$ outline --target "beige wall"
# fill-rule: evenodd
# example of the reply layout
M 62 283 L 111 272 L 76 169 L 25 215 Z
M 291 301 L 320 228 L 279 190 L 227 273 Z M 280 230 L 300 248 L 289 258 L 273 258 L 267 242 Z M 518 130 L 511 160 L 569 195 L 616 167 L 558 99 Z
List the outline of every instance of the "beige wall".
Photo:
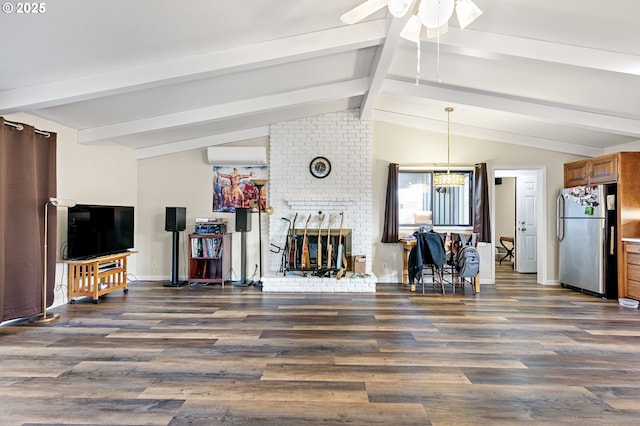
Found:
M 221 218 L 227 219 L 229 231 L 235 230 L 235 215 L 228 213 L 212 213 L 212 200 L 213 170 L 207 159 L 207 150 L 206 148 L 146 159 L 138 161 L 138 234 L 136 244 L 139 251 L 137 272 L 138 279 L 165 280 L 171 277 L 172 241 L 172 233 L 165 231 L 165 207 L 186 207 L 187 230 L 180 233 L 179 262 L 178 270 L 180 279 L 185 280 L 187 274 L 188 252 L 186 248 L 189 233 L 193 233 L 193 225 L 196 217 Z M 259 257 L 257 215 L 253 215 L 252 231 L 247 234 L 247 278 L 253 273 Z M 233 232 L 232 246 L 233 280 L 240 279 L 240 258 L 241 254 L 240 233 Z M 224 146 L 268 146 L 267 137 Z M 268 252 L 269 245 L 266 239 L 266 218 L 263 214 L 263 253 Z
M 79 203 L 90 204 L 135 205 L 137 201 L 137 162 L 131 149 L 115 144 L 107 142 L 98 144 L 84 145 L 77 144 L 77 131 L 69 127 L 28 114 L 14 114 L 4 117 L 11 121 L 19 121 L 33 125 L 39 129 L 57 132 L 57 173 L 58 197 L 73 199 Z
M 402 268 L 402 253 L 398 244 L 386 244 L 380 243 L 382 228 L 388 163 L 393 162 L 401 164 L 417 164 L 446 163 L 446 135 L 415 128 L 411 128 L 383 122 L 374 122 L 373 128 L 374 212 L 374 272 L 381 282 L 399 280 L 397 272 Z M 546 245 L 546 254 L 547 274 L 543 277 L 538 277 L 538 281 L 542 283 L 557 282 L 557 242 L 555 236 L 555 199 L 558 192 L 562 187 L 564 163 L 581 157 L 539 149 L 455 136 L 451 138 L 451 162 L 459 164 L 473 164 L 485 161 L 490 169 L 489 179 L 492 179 L 492 169 L 499 167 L 517 169 L 527 169 L 544 168 L 546 175 L 546 182 L 541 182 L 546 188 L 546 216 L 547 228 L 545 241 L 538 242 Z M 386 272 L 381 267 L 383 262 L 390 266 Z M 491 277 L 482 272 L 481 279 L 487 280 Z M 493 251 L 488 251 L 489 257 L 493 258 Z
M 515 237 L 515 210 L 516 206 L 515 189 L 515 178 L 511 177 L 503 177 L 501 185 L 495 185 L 495 231 L 496 245 L 500 246 L 498 240 L 500 236 L 504 236 Z
M 69 127 L 28 114 L 12 114 L 5 117 L 9 121 L 23 122 L 34 126 L 39 129 L 57 133 L 57 197 L 71 199 L 83 204 L 103 204 L 135 206 L 137 202 L 137 164 L 132 150 L 112 143 L 81 145 L 77 144 L 77 131 Z M 67 288 L 66 275 L 61 264 L 58 264 L 56 276 L 56 297 L 53 305 L 66 303 Z M 66 208 L 58 210 L 57 255 L 60 259 L 61 247 L 66 244 Z M 130 257 L 130 271 L 136 271 L 136 255 Z M 136 212 L 136 223 L 140 220 L 139 212 Z M 136 246 L 138 241 L 138 230 L 136 230 Z

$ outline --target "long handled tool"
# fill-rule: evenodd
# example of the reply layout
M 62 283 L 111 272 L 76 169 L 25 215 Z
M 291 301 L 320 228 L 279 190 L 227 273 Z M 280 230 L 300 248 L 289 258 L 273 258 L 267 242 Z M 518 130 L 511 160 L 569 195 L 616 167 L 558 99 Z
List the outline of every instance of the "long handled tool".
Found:
M 338 250 L 338 254 L 337 265 L 338 271 L 336 274 L 336 279 L 340 279 L 344 276 L 346 267 L 347 265 L 347 261 L 345 251 L 346 251 L 342 242 L 343 234 L 343 230 L 344 214 L 345 213 L 341 212 L 341 221 L 339 235 Z
M 310 258 L 308 244 L 307 235 L 308 229 L 308 225 L 310 221 L 311 217 L 311 215 L 310 214 L 306 221 L 305 228 L 303 238 L 302 254 L 301 259 L 301 268 L 304 269 L 309 267 L 310 262 Z
M 316 264 L 318 268 L 321 268 L 322 264 L 322 245 L 321 236 L 322 226 L 324 219 L 324 215 L 320 210 L 319 215 L 320 215 L 318 228 L 317 249 L 317 257 Z
M 295 235 L 295 225 L 298 215 L 296 212 L 293 220 L 292 225 L 290 236 L 289 260 L 289 269 L 297 269 L 297 235 Z
M 339 231 L 338 247 L 337 262 L 336 268 L 340 269 L 346 266 L 346 256 L 344 252 L 344 249 L 342 241 L 343 237 L 343 230 L 344 216 L 343 212 L 340 213 L 341 219 Z
M 330 238 L 331 227 L 332 221 L 332 214 L 329 214 L 328 222 L 327 235 L 327 257 L 326 268 L 327 270 L 331 269 L 333 252 L 333 247 Z

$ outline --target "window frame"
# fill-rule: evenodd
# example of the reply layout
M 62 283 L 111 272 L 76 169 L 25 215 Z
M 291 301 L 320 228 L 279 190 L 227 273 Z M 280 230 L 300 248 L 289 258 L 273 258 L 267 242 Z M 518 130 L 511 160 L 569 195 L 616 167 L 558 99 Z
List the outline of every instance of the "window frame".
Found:
M 449 170 L 453 173 L 462 173 L 468 175 L 468 198 L 467 202 L 468 208 L 467 215 L 469 219 L 469 223 L 451 224 L 453 223 L 439 224 L 435 224 L 435 216 L 432 220 L 432 226 L 436 227 L 455 228 L 472 228 L 474 216 L 473 214 L 474 184 L 474 168 L 470 167 L 459 166 Z M 434 211 L 436 195 L 434 191 L 438 191 L 433 186 L 434 175 L 447 172 L 446 168 L 436 167 L 400 167 L 399 172 L 399 177 L 398 182 L 402 181 L 402 175 L 411 173 L 420 174 L 430 174 L 430 187 L 429 191 L 431 211 Z M 422 224 L 417 223 L 407 223 L 399 222 L 400 228 L 416 228 Z M 401 200 L 400 193 L 398 193 L 399 208 L 400 209 Z M 398 186 L 398 192 L 402 189 Z

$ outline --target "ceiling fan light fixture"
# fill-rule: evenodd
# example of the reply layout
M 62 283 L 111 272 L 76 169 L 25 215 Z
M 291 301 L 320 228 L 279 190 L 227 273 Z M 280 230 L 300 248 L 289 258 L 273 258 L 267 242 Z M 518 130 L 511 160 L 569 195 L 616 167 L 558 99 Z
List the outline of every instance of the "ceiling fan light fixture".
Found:
M 448 22 L 455 11 L 462 30 L 481 15 L 482 11 L 470 0 L 365 0 L 360 5 L 343 14 L 340 18 L 344 24 L 352 24 L 360 21 L 387 6 L 389 13 L 396 18 L 404 17 L 408 13 L 412 13 L 400 33 L 400 37 L 416 44 L 416 86 L 420 81 L 421 55 L 420 48 L 421 40 L 437 39 L 437 81 L 442 82 L 440 78 L 440 36 L 448 32 Z M 426 27 L 423 32 L 422 26 Z
M 422 24 L 417 16 L 413 14 L 409 19 L 402 31 L 401 30 L 400 36 L 405 39 L 412 42 L 417 43 L 419 42 L 422 28 Z
M 447 22 L 444 23 L 444 24 L 437 28 L 426 28 L 426 35 L 427 39 L 436 38 L 448 32 L 449 27 Z
M 421 0 L 418 10 L 418 16 L 423 25 L 428 28 L 438 28 L 449 20 L 453 14 L 455 6 L 454 0 Z
M 455 7 L 457 18 L 461 29 L 465 28 L 481 15 L 483 12 L 470 0 L 457 0 Z
M 388 0 L 388 7 L 389 11 L 394 17 L 399 18 L 404 16 L 408 12 L 414 1 L 415 0 Z

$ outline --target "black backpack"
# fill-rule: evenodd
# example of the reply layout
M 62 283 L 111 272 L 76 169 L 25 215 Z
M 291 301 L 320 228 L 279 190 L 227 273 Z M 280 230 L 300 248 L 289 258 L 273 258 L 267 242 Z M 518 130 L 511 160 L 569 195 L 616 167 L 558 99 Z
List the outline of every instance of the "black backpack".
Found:
M 456 270 L 461 277 L 475 277 L 479 273 L 480 259 L 478 251 L 472 246 L 464 246 L 457 251 L 455 266 Z

